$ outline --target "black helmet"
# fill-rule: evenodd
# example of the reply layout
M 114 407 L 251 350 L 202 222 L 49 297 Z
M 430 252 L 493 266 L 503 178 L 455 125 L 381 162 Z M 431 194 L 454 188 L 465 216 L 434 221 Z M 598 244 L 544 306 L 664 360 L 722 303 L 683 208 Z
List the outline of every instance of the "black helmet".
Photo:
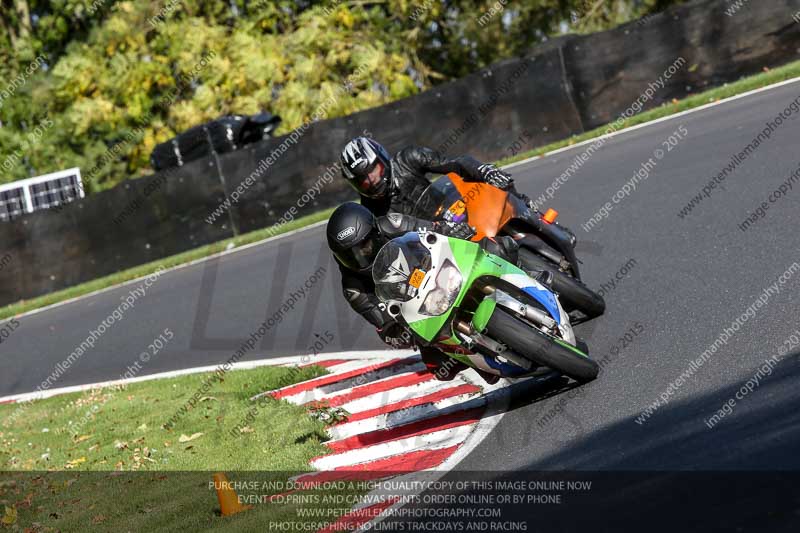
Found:
M 349 269 L 358 272 L 363 272 L 369 270 L 379 250 L 385 242 L 385 240 L 378 229 L 374 216 L 370 210 L 359 204 L 352 202 L 347 202 L 338 207 L 331 216 L 327 225 L 327 238 L 329 247 L 339 262 Z
M 391 172 L 390 156 L 382 145 L 371 139 L 364 137 L 358 137 L 347 143 L 341 154 L 342 174 L 347 181 L 358 193 L 371 198 L 379 198 L 387 193 Z

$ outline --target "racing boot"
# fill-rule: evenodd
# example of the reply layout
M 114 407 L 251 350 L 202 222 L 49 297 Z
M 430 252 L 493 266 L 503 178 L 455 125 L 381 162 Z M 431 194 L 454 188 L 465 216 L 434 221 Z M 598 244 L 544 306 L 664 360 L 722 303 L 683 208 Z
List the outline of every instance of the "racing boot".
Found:
M 423 347 L 420 352 L 423 361 L 428 371 L 430 371 L 438 381 L 450 381 L 454 379 L 458 373 L 468 368 L 467 365 L 457 360 L 446 355 L 439 350 L 430 346 L 428 347 Z

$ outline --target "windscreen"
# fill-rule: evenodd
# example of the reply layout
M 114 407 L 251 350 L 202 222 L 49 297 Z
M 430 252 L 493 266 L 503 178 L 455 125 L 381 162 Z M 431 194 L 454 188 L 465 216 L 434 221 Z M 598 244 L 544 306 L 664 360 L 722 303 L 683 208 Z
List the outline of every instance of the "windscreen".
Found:
M 436 221 L 445 220 L 453 222 L 463 222 L 467 219 L 466 207 L 461 194 L 449 177 L 443 176 L 430 185 L 419 198 L 413 212 L 414 216 L 425 220 Z
M 392 240 L 381 249 L 376 258 L 373 267 L 373 278 L 375 286 L 376 294 L 380 300 L 385 301 L 390 300 L 407 301 L 417 295 L 420 284 L 431 265 L 431 256 L 429 250 L 420 242 L 418 233 L 412 232 Z

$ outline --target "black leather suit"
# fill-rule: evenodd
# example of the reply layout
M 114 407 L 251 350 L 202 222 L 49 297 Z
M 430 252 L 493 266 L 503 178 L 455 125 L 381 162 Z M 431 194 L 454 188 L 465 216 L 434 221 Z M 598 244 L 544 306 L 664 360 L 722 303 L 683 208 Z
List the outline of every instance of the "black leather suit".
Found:
M 409 147 L 398 152 L 391 160 L 391 177 L 389 190 L 383 198 L 377 199 L 361 196 L 361 204 L 371 210 L 376 217 L 392 212 L 410 214 L 418 199 L 430 184 L 430 180 L 426 177 L 426 173 L 445 174 L 451 172 L 456 172 L 467 181 L 484 181 L 479 167 L 483 164 L 470 156 L 461 156 L 454 159 L 445 158 L 433 149 L 422 147 Z
M 383 307 L 375 294 L 375 288 L 371 271 L 357 272 L 349 269 L 337 261 L 341 272 L 343 293 L 350 306 L 372 324 L 379 329 L 395 321 L 381 308 Z M 434 224 L 409 215 L 403 215 L 399 213 L 391 213 L 385 216 L 377 217 L 376 221 L 379 230 L 386 241 L 403 235 L 411 231 L 426 230 L 434 230 L 447 234 L 444 228 L 434 228 Z M 510 239 L 483 239 L 480 243 L 482 248 L 491 253 L 502 257 L 516 265 L 518 258 L 518 250 L 515 242 Z

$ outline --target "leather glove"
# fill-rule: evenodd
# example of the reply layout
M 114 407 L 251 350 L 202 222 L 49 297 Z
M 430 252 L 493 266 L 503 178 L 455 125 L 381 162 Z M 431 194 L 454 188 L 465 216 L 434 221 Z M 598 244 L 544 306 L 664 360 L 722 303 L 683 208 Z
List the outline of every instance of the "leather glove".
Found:
M 400 324 L 396 322 L 391 322 L 376 330 L 379 336 L 385 343 L 396 349 L 410 348 L 413 347 L 413 340 L 411 334 Z
M 474 229 L 465 222 L 460 222 L 456 223 L 454 222 L 438 221 L 433 223 L 433 231 L 447 236 L 465 240 L 471 239 L 476 233 Z
M 507 173 L 499 169 L 494 164 L 482 164 L 479 168 L 483 181 L 488 184 L 501 189 L 505 189 L 513 184 L 513 178 Z

